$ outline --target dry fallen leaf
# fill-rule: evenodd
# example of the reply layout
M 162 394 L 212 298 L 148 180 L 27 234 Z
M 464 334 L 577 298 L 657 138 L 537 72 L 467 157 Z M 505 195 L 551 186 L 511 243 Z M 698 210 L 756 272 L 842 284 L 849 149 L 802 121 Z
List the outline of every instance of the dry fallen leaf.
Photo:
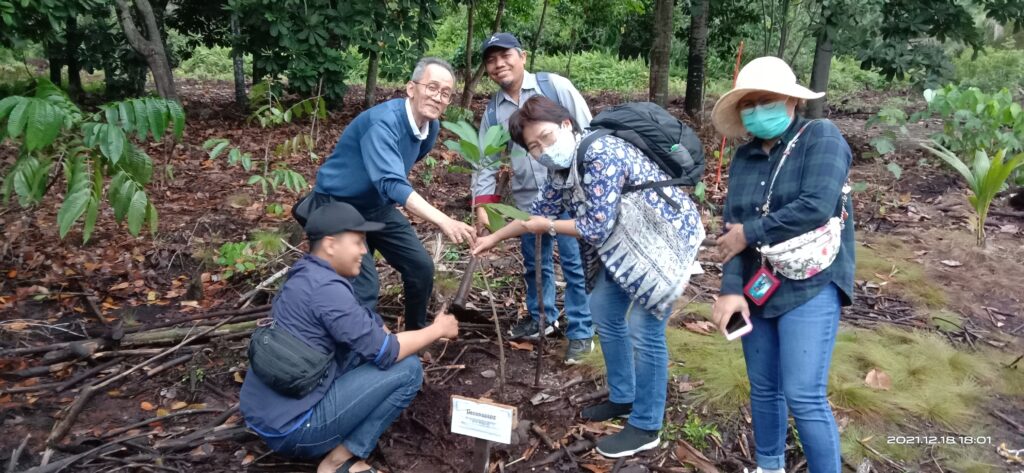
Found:
M 610 469 L 594 464 L 580 464 L 581 467 L 588 471 L 592 473 L 607 473 Z
M 959 267 L 963 265 L 962 263 L 956 260 L 942 260 L 941 263 L 949 267 Z
M 144 401 L 140 403 L 140 408 L 145 411 L 152 411 L 156 409 L 155 405 L 149 402 L 145 401 Z
M 892 386 L 892 381 L 890 376 L 886 373 L 876 368 L 871 370 L 867 375 L 865 379 L 866 385 L 877 390 L 890 390 Z
M 700 471 L 704 473 L 719 473 L 719 471 L 709 459 L 691 445 L 684 440 L 677 440 L 678 445 L 675 450 L 675 454 L 680 461 L 694 465 Z
M 183 301 L 180 301 L 179 304 L 184 307 L 201 308 L 198 302 L 199 301 L 191 300 L 187 300 Z
M 23 330 L 29 326 L 29 324 L 25 322 L 16 322 L 8 324 L 1 326 L 6 330 L 14 332 L 15 331 L 19 331 Z
M 694 322 L 685 322 L 684 324 L 685 328 L 695 333 L 706 335 L 713 333 L 716 329 L 715 324 L 709 321 L 698 321 Z
M 523 342 L 509 341 L 510 346 L 514 349 L 528 351 L 534 351 L 534 345 L 529 342 Z
M 241 385 L 244 381 L 244 376 L 238 371 L 236 371 L 233 376 L 234 380 Z
M 241 463 L 243 465 L 241 466 L 246 466 L 252 463 L 255 459 L 254 455 L 250 453 L 251 454 L 246 454 Z
M 174 403 L 173 403 L 171 407 L 172 410 L 180 410 L 188 406 L 188 403 L 183 401 L 178 401 Z
M 156 411 L 156 415 L 159 417 L 163 417 L 169 415 L 171 411 L 165 408 L 158 408 Z
M 687 381 L 683 381 L 678 384 L 678 388 L 681 393 L 685 393 L 697 388 L 703 385 L 705 381 L 697 381 L 691 382 Z
M 122 283 L 117 284 L 109 288 L 110 291 L 116 291 L 126 289 L 130 286 L 130 283 L 126 282 L 122 282 Z

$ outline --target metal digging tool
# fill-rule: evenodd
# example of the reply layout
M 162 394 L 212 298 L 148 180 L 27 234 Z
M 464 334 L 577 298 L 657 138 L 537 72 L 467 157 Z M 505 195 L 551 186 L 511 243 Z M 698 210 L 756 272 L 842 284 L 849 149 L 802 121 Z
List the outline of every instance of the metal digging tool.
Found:
M 472 288 L 473 275 L 475 271 L 478 261 L 476 256 L 471 256 L 467 267 L 461 280 L 453 301 L 449 308 L 449 312 L 456 317 L 459 322 L 470 323 L 487 323 L 491 322 L 490 318 L 483 315 L 480 310 L 467 304 L 466 299 L 468 294 Z

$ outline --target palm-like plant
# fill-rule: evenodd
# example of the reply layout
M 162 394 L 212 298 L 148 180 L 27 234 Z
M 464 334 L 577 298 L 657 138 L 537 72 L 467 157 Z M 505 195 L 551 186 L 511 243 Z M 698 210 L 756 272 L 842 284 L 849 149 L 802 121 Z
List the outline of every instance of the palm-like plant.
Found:
M 1003 187 L 1014 170 L 1024 165 L 1024 152 L 1007 159 L 1006 155 L 1008 150 L 1004 148 L 1000 150 L 991 158 L 986 150 L 975 150 L 974 162 L 969 166 L 955 154 L 948 149 L 935 142 L 934 146 L 921 145 L 926 149 L 960 173 L 973 193 L 967 199 L 976 213 L 976 228 L 977 246 L 982 247 L 986 245 L 985 223 L 991 203 L 995 196 Z

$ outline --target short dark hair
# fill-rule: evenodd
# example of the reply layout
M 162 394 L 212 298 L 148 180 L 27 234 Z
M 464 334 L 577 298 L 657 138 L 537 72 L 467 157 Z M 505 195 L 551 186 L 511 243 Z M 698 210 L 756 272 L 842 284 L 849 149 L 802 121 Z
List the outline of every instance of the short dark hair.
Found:
M 526 126 L 535 122 L 548 122 L 560 124 L 566 120 L 570 121 L 574 129 L 578 130 L 578 125 L 569 111 L 557 103 L 541 95 L 535 95 L 524 102 L 523 106 L 511 115 L 508 124 L 508 128 L 512 141 L 526 149 L 524 141 L 523 132 Z

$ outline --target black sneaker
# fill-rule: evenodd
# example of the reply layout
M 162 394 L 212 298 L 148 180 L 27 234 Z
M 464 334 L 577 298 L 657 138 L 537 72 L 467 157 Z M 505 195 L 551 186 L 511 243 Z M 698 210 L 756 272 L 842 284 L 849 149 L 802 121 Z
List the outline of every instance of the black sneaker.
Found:
M 596 451 L 605 457 L 616 458 L 631 456 L 639 452 L 655 448 L 659 445 L 660 441 L 657 431 L 651 431 L 640 429 L 626 423 L 625 428 L 621 431 L 615 434 L 599 439 L 596 445 Z
M 592 339 L 580 339 L 576 340 L 570 340 L 567 349 L 564 360 L 564 364 L 573 365 L 578 364 L 582 362 L 585 356 L 593 351 L 594 347 Z
M 524 339 L 531 340 L 538 340 L 539 323 L 531 318 L 527 318 L 526 320 L 510 328 L 509 333 L 509 337 L 514 340 Z M 545 329 L 544 334 L 546 336 L 552 334 L 558 326 L 557 319 Z
M 581 417 L 585 420 L 590 421 L 602 422 L 617 417 L 624 418 L 628 418 L 631 412 L 632 407 L 632 403 L 615 403 L 606 401 L 599 404 L 585 408 L 581 413 Z

